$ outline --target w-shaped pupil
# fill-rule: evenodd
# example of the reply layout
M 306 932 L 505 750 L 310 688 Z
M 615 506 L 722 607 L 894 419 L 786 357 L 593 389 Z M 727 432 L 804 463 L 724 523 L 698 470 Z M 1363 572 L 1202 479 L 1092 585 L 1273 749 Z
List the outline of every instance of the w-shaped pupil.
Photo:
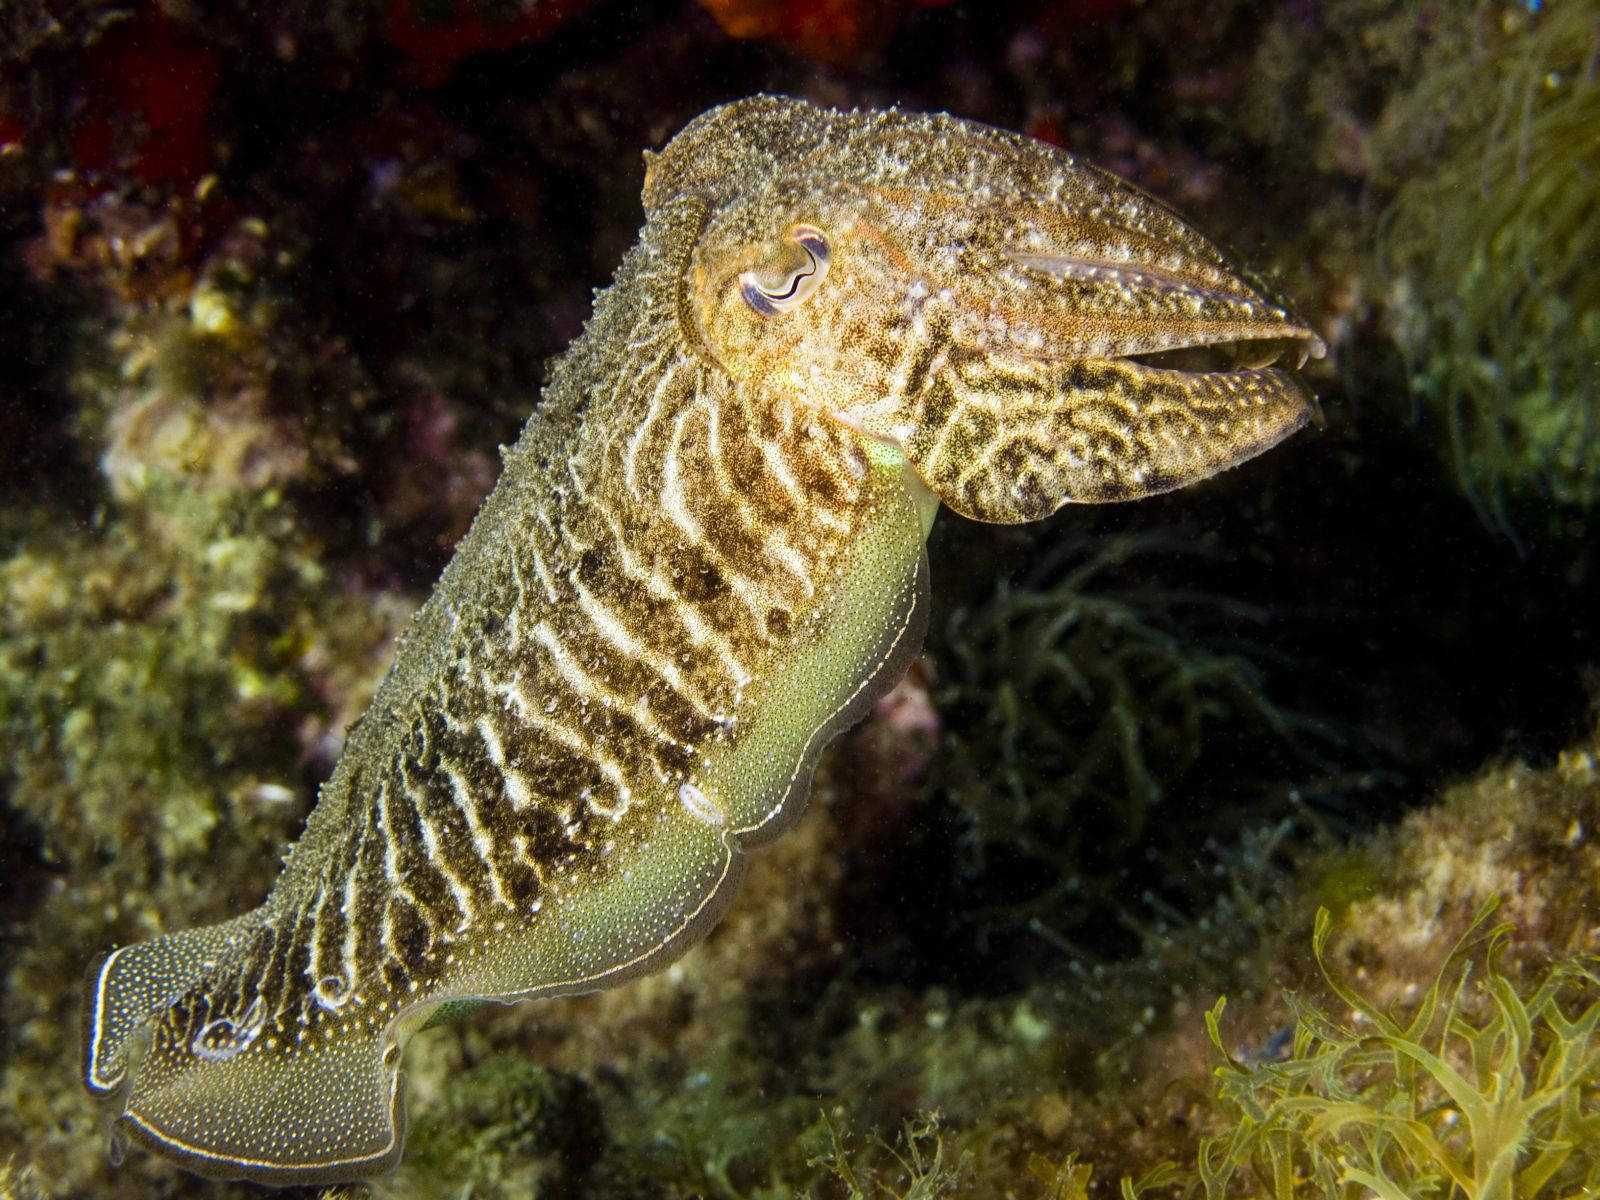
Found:
M 825 234 L 811 226 L 797 225 L 790 230 L 788 237 L 803 253 L 805 261 L 788 274 L 775 282 L 764 280 L 757 272 L 746 272 L 739 277 L 741 295 L 752 310 L 764 316 L 770 316 L 793 310 L 813 294 L 826 276 L 830 259 L 830 249 Z

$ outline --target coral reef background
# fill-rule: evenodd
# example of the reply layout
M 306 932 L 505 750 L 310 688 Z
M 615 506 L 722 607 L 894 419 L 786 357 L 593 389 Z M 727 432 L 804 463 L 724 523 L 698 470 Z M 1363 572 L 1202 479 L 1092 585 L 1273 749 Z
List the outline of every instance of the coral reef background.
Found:
M 1600 898 L 1595 505 L 1600 499 L 1600 6 L 1592 0 L 952 0 L 481 0 L 189 5 L 173 0 L 24 0 L 0 7 L 0 883 L 0 1196 L 244 1196 L 139 1153 L 110 1166 L 102 1117 L 77 1080 L 80 977 L 100 948 L 245 909 L 263 895 L 408 617 L 443 565 L 537 394 L 543 362 L 569 342 L 638 225 L 643 151 L 716 102 L 767 89 L 836 104 L 945 109 L 1062 143 L 1178 206 L 1293 300 L 1333 347 L 1313 376 L 1326 421 L 1250 466 L 1173 497 L 1003 530 L 941 517 L 930 548 L 936 592 L 929 647 L 911 677 L 829 755 L 801 828 L 755 858 L 746 890 L 710 941 L 664 973 L 600 995 L 482 1014 L 418 1037 L 407 1058 L 413 1138 L 389 1193 L 429 1197 L 1057 1197 L 1135 1195 L 1408 1195 L 1579 1194 L 1600 1169 L 1582 1150 L 1600 1119 Z M 1549 1099 L 1509 1148 L 1469 1136 L 1509 1099 L 1473 1063 Z

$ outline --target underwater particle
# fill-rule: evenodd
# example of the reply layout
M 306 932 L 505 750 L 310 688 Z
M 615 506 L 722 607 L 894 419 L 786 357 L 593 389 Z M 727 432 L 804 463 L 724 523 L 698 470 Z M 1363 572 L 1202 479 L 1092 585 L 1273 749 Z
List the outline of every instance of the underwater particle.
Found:
M 1461 487 L 1492 523 L 1510 529 L 1519 501 L 1551 499 L 1584 510 L 1600 500 L 1600 188 L 1600 29 L 1590 5 L 1565 0 L 1533 11 L 1491 4 L 1469 16 L 1478 34 L 1468 52 L 1431 63 L 1410 92 L 1393 101 L 1371 143 L 1376 175 L 1398 189 L 1380 225 L 1381 264 L 1389 330 L 1409 361 L 1412 392 L 1456 472 Z
M 91 974 L 86 1077 L 91 1090 L 121 1096 L 120 1129 L 198 1172 L 277 1184 L 355 1178 L 384 1171 L 400 1158 L 399 1054 L 411 1033 L 464 1005 L 599 990 L 666 963 L 703 937 L 730 901 L 745 855 L 799 817 L 819 750 L 900 678 L 920 644 L 927 588 L 924 542 L 939 502 L 986 522 L 1032 521 L 1070 502 L 1124 501 L 1183 486 L 1252 457 L 1304 424 L 1312 403 L 1295 370 L 1322 342 L 1169 210 L 1107 174 L 1019 136 L 947 117 L 835 111 L 762 96 L 705 113 L 648 162 L 644 229 L 578 342 L 556 363 L 542 401 L 339 761 L 266 903 L 235 919 L 112 950 Z

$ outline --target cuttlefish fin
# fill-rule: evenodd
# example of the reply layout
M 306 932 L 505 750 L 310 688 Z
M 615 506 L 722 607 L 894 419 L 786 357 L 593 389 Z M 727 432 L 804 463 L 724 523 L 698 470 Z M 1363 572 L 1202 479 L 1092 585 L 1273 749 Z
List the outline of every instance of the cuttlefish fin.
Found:
M 284 1053 L 283 1038 L 295 1036 L 270 1022 L 259 999 L 229 1019 L 212 1019 L 207 988 L 220 962 L 236 957 L 263 930 L 260 911 L 224 923 L 163 935 L 111 951 L 92 966 L 85 1036 L 85 1077 L 91 1092 L 124 1094 L 116 1133 L 167 1153 L 195 1172 L 228 1179 L 244 1176 L 271 1183 L 313 1183 L 385 1171 L 398 1160 L 405 1126 L 396 1048 L 400 1021 L 356 1009 Z M 187 1025 L 172 1018 L 178 1009 L 200 1013 Z
M 99 955 L 88 971 L 89 996 L 84 1033 L 85 1078 L 89 1089 L 98 1095 L 114 1092 L 125 1084 L 129 1066 L 129 1045 L 151 1016 L 166 1009 L 201 980 L 211 965 L 259 924 L 259 915 L 253 912 L 222 923 L 164 934 Z

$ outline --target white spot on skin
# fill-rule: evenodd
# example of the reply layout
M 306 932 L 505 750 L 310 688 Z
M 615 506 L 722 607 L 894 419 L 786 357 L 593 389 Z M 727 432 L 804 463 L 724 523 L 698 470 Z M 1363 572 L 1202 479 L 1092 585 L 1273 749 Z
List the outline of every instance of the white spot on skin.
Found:
M 678 788 L 678 798 L 685 809 L 693 816 L 706 824 L 719 827 L 726 824 L 726 815 L 705 793 L 692 783 L 686 781 Z

